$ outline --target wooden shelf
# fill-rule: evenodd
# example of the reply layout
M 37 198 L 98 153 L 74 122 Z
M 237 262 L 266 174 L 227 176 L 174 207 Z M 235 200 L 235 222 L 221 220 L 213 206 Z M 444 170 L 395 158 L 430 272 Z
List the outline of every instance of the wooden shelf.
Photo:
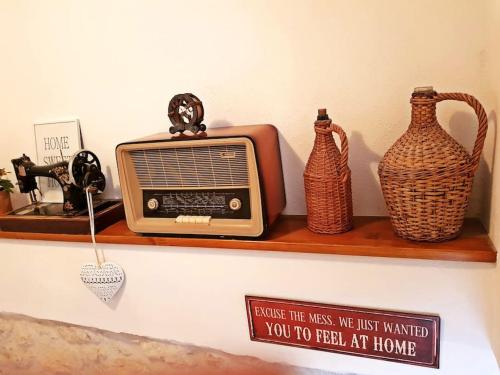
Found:
M 408 241 L 395 236 L 388 218 L 374 217 L 355 217 L 355 230 L 339 235 L 321 235 L 310 232 L 306 227 L 306 220 L 304 216 L 283 216 L 274 226 L 268 238 L 262 241 L 172 237 L 139 235 L 130 231 L 123 219 L 100 232 L 97 236 L 98 243 L 211 248 L 308 253 L 316 253 L 362 256 L 440 260 L 495 263 L 497 254 L 484 228 L 478 220 L 467 219 L 461 236 L 454 240 L 441 243 L 425 243 Z M 69 235 L 13 232 L 0 232 L 0 238 L 76 242 L 90 242 L 90 235 Z

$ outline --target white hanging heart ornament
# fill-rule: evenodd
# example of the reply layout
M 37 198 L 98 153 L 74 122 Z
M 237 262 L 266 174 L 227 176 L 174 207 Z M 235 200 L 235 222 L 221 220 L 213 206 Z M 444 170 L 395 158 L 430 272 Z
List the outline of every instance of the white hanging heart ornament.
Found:
M 80 277 L 83 283 L 96 295 L 104 302 L 109 302 L 120 289 L 123 283 L 125 276 L 123 269 L 117 264 L 110 262 L 101 263 L 101 266 L 91 263 L 84 264 L 81 269 Z

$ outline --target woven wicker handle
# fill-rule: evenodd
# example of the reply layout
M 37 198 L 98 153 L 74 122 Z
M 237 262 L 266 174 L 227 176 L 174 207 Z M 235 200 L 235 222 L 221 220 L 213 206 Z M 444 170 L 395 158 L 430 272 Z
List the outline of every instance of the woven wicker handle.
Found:
M 347 137 L 345 133 L 341 127 L 337 125 L 332 123 L 330 127 L 330 130 L 338 134 L 341 142 L 341 160 L 340 158 L 341 168 L 343 172 L 347 167 L 348 157 L 348 142 Z
M 478 127 L 478 131 L 476 139 L 472 153 L 472 171 L 475 172 L 479 164 L 480 158 L 482 151 L 487 131 L 488 125 L 488 121 L 486 113 L 483 107 L 479 101 L 474 97 L 470 95 L 462 93 L 441 93 L 436 96 L 436 101 L 450 100 L 454 100 L 466 102 L 470 106 L 473 108 L 478 118 L 479 123 Z

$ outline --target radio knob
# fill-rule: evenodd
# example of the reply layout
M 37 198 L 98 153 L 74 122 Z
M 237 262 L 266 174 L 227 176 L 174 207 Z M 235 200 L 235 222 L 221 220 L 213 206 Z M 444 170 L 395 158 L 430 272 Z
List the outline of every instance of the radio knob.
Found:
M 153 211 L 158 209 L 159 207 L 159 201 L 157 199 L 153 198 L 152 198 L 148 200 L 147 205 L 148 209 L 153 210 Z
M 242 204 L 241 200 L 237 198 L 234 198 L 230 200 L 229 205 L 230 209 L 234 211 L 235 211 L 239 210 L 242 206 Z

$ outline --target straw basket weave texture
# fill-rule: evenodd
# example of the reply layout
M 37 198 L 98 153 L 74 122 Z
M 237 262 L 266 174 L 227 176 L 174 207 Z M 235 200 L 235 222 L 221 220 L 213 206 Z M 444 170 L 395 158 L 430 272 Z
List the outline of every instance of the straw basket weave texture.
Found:
M 310 230 L 318 233 L 333 234 L 345 232 L 352 228 L 352 207 L 351 174 L 348 164 L 348 142 L 345 132 L 337 125 L 333 124 L 326 114 L 326 110 L 320 110 L 314 127 L 316 134 L 314 146 L 305 169 L 304 176 L 307 210 L 307 225 Z M 339 135 L 341 143 L 341 150 L 336 146 L 332 133 L 333 131 Z
M 409 128 L 397 142 L 388 150 L 379 166 L 379 175 L 384 196 L 395 232 L 403 238 L 420 241 L 442 241 L 454 238 L 460 234 L 472 187 L 473 178 L 478 166 L 487 130 L 487 116 L 481 104 L 473 96 L 461 93 L 437 93 L 430 88 L 419 88 L 412 94 L 412 116 Z M 454 100 L 466 102 L 474 109 L 479 121 L 478 133 L 471 155 L 466 151 L 464 147 L 455 141 L 438 123 L 436 117 L 436 103 L 445 100 Z

